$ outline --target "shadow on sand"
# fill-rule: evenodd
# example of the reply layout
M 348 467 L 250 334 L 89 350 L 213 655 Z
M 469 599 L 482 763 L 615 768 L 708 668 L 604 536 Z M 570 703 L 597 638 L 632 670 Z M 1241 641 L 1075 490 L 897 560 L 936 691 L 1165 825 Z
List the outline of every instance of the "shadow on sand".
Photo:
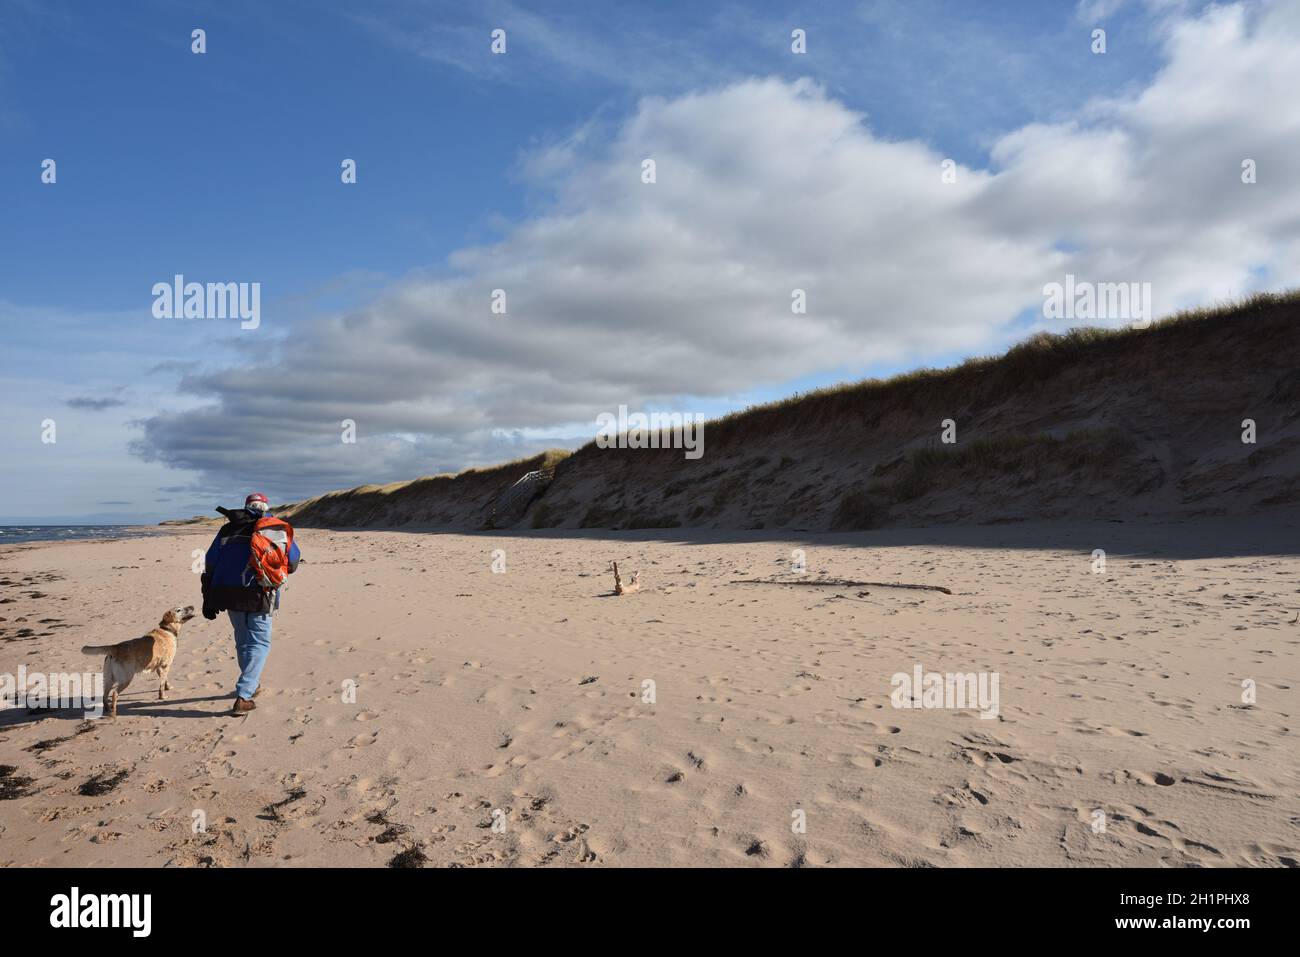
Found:
M 838 533 L 777 529 L 733 530 L 694 528 L 623 530 L 595 529 L 510 529 L 483 531 L 431 526 L 317 527 L 303 526 L 299 536 L 316 532 L 392 531 L 419 534 L 479 535 L 488 540 L 508 538 L 670 543 L 690 546 L 735 543 L 776 542 L 808 546 L 869 549 L 918 546 L 940 548 L 1075 551 L 1087 556 L 1099 547 L 1115 558 L 1143 557 L 1173 560 L 1265 556 L 1292 556 L 1300 554 L 1300 508 L 1280 507 L 1257 515 L 1204 517 L 1176 520 L 1097 521 L 1032 521 L 986 525 L 938 525 L 921 528 L 894 528 Z
M 183 709 L 175 706 L 205 702 L 230 702 L 230 697 L 226 694 L 158 701 L 154 690 L 153 691 L 128 692 L 119 696 L 118 721 L 136 717 L 208 718 L 226 716 L 229 711 L 229 704 L 213 709 Z M 74 728 L 65 725 L 57 729 L 52 723 L 49 729 L 79 733 L 73 729 L 84 721 L 104 722 L 110 728 L 114 721 L 105 714 L 102 718 L 89 719 L 81 708 L 38 708 L 14 707 L 0 710 L 0 729 L 21 725 L 43 724 L 51 722 L 74 722 Z

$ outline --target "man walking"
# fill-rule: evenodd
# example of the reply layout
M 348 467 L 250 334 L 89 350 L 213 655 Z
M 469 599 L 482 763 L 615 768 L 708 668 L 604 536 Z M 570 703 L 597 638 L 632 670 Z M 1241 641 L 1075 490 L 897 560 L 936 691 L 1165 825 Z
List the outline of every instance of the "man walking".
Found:
M 260 691 L 260 677 L 270 651 L 273 612 L 279 607 L 279 591 L 249 562 L 254 553 L 253 536 L 259 521 L 271 517 L 268 500 L 262 493 L 248 494 L 243 511 L 223 511 L 228 519 L 217 534 L 205 555 L 205 570 L 202 576 L 203 616 L 214 621 L 219 611 L 227 611 L 233 627 L 237 659 L 241 672 L 236 687 L 232 714 L 244 714 L 256 708 L 254 699 Z M 287 574 L 295 571 L 301 556 L 290 530 L 286 544 Z M 258 546 L 265 544 L 259 533 Z

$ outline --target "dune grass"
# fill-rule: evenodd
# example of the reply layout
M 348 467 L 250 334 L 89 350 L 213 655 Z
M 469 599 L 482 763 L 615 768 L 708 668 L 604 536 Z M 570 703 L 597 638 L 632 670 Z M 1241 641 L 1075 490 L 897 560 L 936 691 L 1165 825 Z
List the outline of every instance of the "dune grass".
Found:
M 716 444 L 742 432 L 769 431 L 775 428 L 809 427 L 841 421 L 849 414 L 860 413 L 869 405 L 882 410 L 922 398 L 943 400 L 957 394 L 967 399 L 996 399 L 1053 376 L 1066 367 L 1089 358 L 1100 360 L 1113 349 L 1130 349 L 1146 339 L 1200 333 L 1206 325 L 1228 319 L 1249 319 L 1300 305 L 1300 289 L 1279 293 L 1259 293 L 1241 300 L 1185 310 L 1154 321 L 1146 328 L 1114 328 L 1082 327 L 1059 333 L 1038 332 L 996 356 L 973 357 L 944 369 L 922 368 L 885 378 L 837 384 L 739 410 L 706 423 L 707 441 Z

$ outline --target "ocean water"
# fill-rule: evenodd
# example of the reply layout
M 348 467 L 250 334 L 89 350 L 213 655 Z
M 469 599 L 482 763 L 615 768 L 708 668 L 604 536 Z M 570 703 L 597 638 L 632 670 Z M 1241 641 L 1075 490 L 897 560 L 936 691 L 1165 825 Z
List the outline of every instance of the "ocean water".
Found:
M 15 526 L 0 526 L 0 546 L 38 541 L 50 541 L 139 537 L 152 534 L 152 530 L 147 527 L 122 525 L 37 525 Z

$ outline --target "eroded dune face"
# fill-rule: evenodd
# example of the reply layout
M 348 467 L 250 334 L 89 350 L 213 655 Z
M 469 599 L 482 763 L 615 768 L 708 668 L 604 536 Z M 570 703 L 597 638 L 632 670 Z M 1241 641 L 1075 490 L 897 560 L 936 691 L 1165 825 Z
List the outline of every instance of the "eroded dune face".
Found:
M 336 492 L 288 507 L 279 513 L 298 524 L 336 527 L 551 528 L 678 528 L 840 530 L 1056 519 L 1117 519 L 1242 515 L 1300 500 L 1300 327 L 1300 300 L 1292 297 L 1115 335 L 1033 339 L 998 359 L 803 397 L 703 426 L 703 457 L 689 458 L 678 448 L 584 447 L 572 455 L 554 452 L 494 468 Z M 508 493 L 521 477 L 534 471 L 546 479 L 522 511 Z

